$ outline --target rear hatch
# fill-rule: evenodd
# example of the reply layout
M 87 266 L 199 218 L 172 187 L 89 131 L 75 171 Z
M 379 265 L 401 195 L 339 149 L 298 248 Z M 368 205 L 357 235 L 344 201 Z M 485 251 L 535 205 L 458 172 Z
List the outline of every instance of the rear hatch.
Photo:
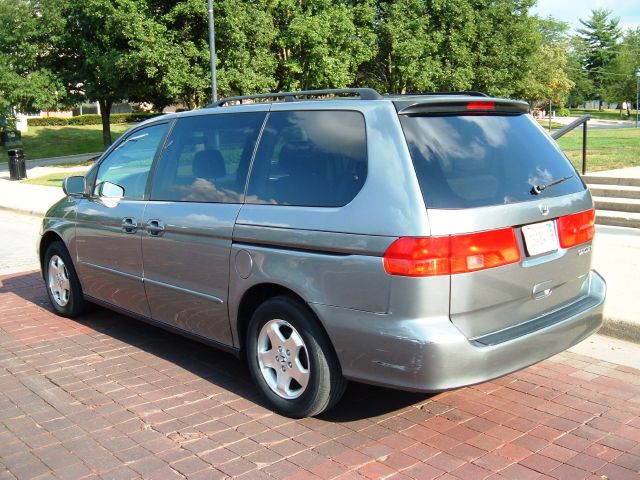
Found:
M 564 154 L 528 113 L 528 105 L 523 102 L 467 97 L 456 98 L 397 101 L 396 105 L 424 199 L 431 228 L 431 239 L 447 250 L 449 268 L 438 272 L 451 274 L 450 320 L 470 339 L 485 344 L 496 344 L 565 318 L 587 301 L 594 217 L 591 197 L 580 177 Z

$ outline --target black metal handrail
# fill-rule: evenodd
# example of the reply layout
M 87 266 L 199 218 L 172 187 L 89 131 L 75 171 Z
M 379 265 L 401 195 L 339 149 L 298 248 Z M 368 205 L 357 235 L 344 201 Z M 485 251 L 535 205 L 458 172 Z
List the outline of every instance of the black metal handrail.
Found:
M 581 125 L 583 125 L 582 159 L 582 167 L 581 171 L 582 175 L 586 174 L 587 131 L 587 123 L 591 118 L 591 116 L 587 114 L 582 116 L 574 121 L 551 134 L 551 137 L 555 140 L 560 138 L 569 132 Z

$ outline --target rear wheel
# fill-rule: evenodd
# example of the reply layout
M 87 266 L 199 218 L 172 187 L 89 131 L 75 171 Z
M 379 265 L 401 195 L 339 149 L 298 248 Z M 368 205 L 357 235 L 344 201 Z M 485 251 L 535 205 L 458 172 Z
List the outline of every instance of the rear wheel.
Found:
M 82 313 L 86 307 L 86 302 L 83 297 L 82 290 L 75 270 L 72 261 L 64 244 L 59 241 L 50 244 L 45 253 L 43 264 L 45 282 L 49 299 L 56 313 L 62 316 L 69 317 L 74 317 Z
M 289 297 L 281 296 L 268 300 L 257 309 L 252 318 L 247 332 L 246 347 L 247 359 L 252 376 L 260 391 L 274 409 L 285 415 L 296 418 L 317 415 L 334 405 L 344 393 L 346 382 L 341 373 L 339 364 L 329 341 L 313 315 L 303 304 Z

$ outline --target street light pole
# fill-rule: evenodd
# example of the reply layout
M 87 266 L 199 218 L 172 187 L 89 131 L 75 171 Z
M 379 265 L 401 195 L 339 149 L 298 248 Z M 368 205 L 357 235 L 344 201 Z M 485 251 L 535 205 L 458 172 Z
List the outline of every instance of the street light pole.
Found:
M 217 100 L 216 66 L 215 43 L 215 35 L 214 16 L 213 5 L 212 0 L 208 0 L 208 13 L 209 35 L 210 63 L 211 74 L 212 88 L 212 102 L 216 102 Z

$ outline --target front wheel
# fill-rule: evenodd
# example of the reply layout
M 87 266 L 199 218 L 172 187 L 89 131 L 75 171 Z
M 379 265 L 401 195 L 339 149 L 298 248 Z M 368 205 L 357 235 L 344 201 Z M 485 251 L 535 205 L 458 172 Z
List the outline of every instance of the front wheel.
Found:
M 82 290 L 75 270 L 72 261 L 64 244 L 59 241 L 51 243 L 47 249 L 44 256 L 43 267 L 43 274 L 49 299 L 56 313 L 62 316 L 71 318 L 77 316 L 85 310 L 86 306 L 86 302 L 83 297 Z
M 259 390 L 273 408 L 284 415 L 295 418 L 318 415 L 335 404 L 344 393 L 346 382 L 341 373 L 340 367 L 331 345 L 324 332 L 319 326 L 316 319 L 306 306 L 289 297 L 282 296 L 269 299 L 257 309 L 252 318 L 247 332 L 246 351 L 250 371 Z

